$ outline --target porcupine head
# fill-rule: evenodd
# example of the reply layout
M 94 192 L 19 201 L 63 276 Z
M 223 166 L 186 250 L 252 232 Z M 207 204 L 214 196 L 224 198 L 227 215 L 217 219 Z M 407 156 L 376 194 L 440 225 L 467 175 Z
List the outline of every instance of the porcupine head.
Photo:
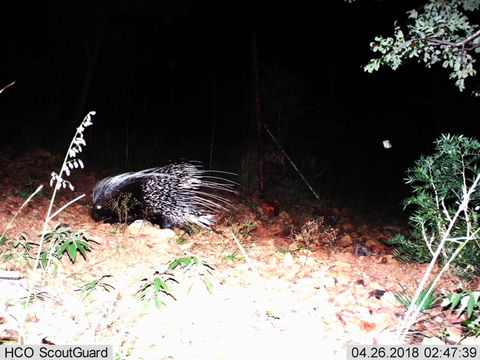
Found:
M 102 221 L 106 223 L 115 223 L 120 222 L 129 223 L 137 219 L 139 215 L 145 213 L 144 206 L 141 201 L 141 180 L 129 177 L 129 173 L 122 175 L 106 178 L 98 182 L 95 186 L 93 192 L 93 201 L 94 205 L 92 211 L 92 218 L 96 221 Z

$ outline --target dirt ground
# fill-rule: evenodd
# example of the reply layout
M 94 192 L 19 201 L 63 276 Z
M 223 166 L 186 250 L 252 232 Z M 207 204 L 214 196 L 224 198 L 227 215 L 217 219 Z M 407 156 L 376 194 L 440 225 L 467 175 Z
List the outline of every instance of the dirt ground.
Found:
M 66 254 L 47 275 L 39 269 L 34 273 L 27 264 L 21 244 L 15 248 L 0 247 L 0 339 L 5 343 L 46 344 L 113 344 L 116 359 L 293 359 L 344 359 L 347 344 L 391 344 L 395 342 L 395 332 L 406 310 L 395 298 L 395 294 L 403 290 L 412 295 L 427 266 L 422 264 L 404 264 L 393 258 L 384 241 L 408 229 L 399 222 L 380 219 L 368 222 L 348 209 L 321 209 L 316 219 L 296 218 L 281 209 L 275 217 L 267 204 L 251 199 L 232 199 L 232 211 L 220 215 L 214 231 L 203 230 L 190 236 L 177 229 L 175 233 L 145 225 L 139 233 L 125 226 L 95 223 L 90 216 L 91 192 L 97 176 L 85 170 L 78 170 L 70 176 L 76 190 L 62 189 L 55 204 L 56 209 L 84 192 L 87 196 L 71 206 L 50 222 L 49 228 L 62 224 L 75 230 L 83 230 L 93 246 L 86 259 L 79 256 L 73 265 Z M 62 161 L 61 157 L 39 151 L 16 160 L 0 154 L 0 232 L 4 230 L 27 196 L 40 184 L 45 184 L 44 191 L 27 205 L 6 231 L 7 238 L 38 243 L 51 196 L 50 174 Z M 448 344 L 459 343 L 479 343 L 478 339 L 464 338 L 456 315 L 437 306 L 420 318 L 408 339 L 410 343 Z M 158 299 L 165 304 L 158 310 L 154 301 L 141 300 L 141 286 L 163 273 L 176 258 L 195 256 L 210 266 L 175 269 L 167 282 L 169 295 L 161 292 Z M 436 290 L 448 293 L 460 288 L 472 286 L 448 274 Z M 25 310 L 24 304 L 31 286 L 38 298 Z M 88 293 L 82 288 L 96 279 L 100 284 Z M 5 262 L 4 255 L 14 256 Z

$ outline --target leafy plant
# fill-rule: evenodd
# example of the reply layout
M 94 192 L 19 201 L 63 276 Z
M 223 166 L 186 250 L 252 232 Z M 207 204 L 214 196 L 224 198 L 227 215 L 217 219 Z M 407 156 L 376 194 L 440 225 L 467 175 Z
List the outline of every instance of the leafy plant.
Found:
M 102 289 L 109 292 L 115 289 L 113 286 L 102 281 L 104 279 L 108 277 L 112 277 L 112 275 L 104 275 L 99 278 L 91 281 L 88 283 L 84 285 L 79 289 L 76 291 L 80 291 L 80 297 L 83 301 L 84 300 L 86 299 L 91 300 L 93 295 L 92 296 L 93 292 L 99 289 Z
M 181 235 L 177 235 L 176 239 L 175 240 L 178 245 L 184 245 L 186 241 L 186 235 L 188 235 L 187 232 L 184 231 Z
M 480 153 L 480 143 L 476 140 L 461 136 L 442 135 L 435 143 L 435 154 L 428 156 L 423 156 L 415 163 L 415 167 L 408 170 L 406 182 L 412 186 L 412 196 L 405 201 L 405 206 L 415 206 L 415 210 L 410 218 L 410 223 L 414 229 L 412 234 L 415 239 L 422 239 L 423 243 L 398 237 L 394 240 L 401 246 L 397 248 L 397 258 L 408 258 L 415 261 L 424 262 L 432 258 L 445 234 L 449 234 L 439 255 L 440 263 L 445 264 L 459 246 L 463 243 L 464 249 L 453 262 L 456 272 L 466 276 L 480 275 L 480 263 L 478 259 L 480 248 L 479 238 L 480 224 L 480 218 L 478 213 L 474 211 L 475 206 L 480 203 L 480 192 L 475 191 L 477 184 L 476 180 L 479 175 Z M 467 194 L 470 188 L 472 193 Z
M 18 247 L 23 247 L 24 242 L 14 239 L 9 238 L 3 235 L 0 238 L 0 248 L 1 262 L 7 262 L 14 258 L 23 257 L 28 254 L 31 249 L 31 245 L 24 248 L 24 251 L 18 251 Z M 29 243 L 24 243 L 27 244 Z
M 233 226 L 233 230 L 235 234 L 240 235 L 241 235 L 242 240 L 245 240 L 253 231 L 257 229 L 258 225 L 255 221 L 251 220 L 241 224 L 237 224 Z
M 226 262 L 229 261 L 241 261 L 245 259 L 243 257 L 239 257 L 237 253 L 235 252 L 229 255 L 225 256 L 223 260 Z
M 9 238 L 5 236 L 0 236 L 0 256 L 1 254 L 0 262 L 8 262 L 12 260 L 19 261 L 25 261 L 31 264 L 31 260 L 35 257 L 32 253 L 32 250 L 38 246 L 38 244 L 30 239 L 27 234 L 22 232 L 17 238 Z
M 213 293 L 213 286 L 209 278 L 212 274 L 215 269 L 213 266 L 195 256 L 185 257 L 179 258 L 170 263 L 168 267 L 169 270 L 174 270 L 179 267 L 183 269 L 187 272 L 193 273 L 195 277 L 197 277 L 203 282 L 207 289 L 209 293 Z M 193 286 L 193 282 L 189 288 L 189 292 Z
M 305 247 L 301 245 L 298 245 L 296 249 L 289 250 L 289 249 L 281 247 L 278 247 L 277 251 L 284 255 L 288 253 L 293 254 L 296 252 L 300 251 L 305 249 Z
M 421 306 L 419 310 L 422 314 L 427 310 L 431 309 L 434 305 L 438 303 L 441 298 L 431 290 L 431 285 L 422 291 L 420 295 L 416 301 L 416 306 Z M 402 289 L 399 293 L 395 294 L 395 298 L 407 308 L 412 304 L 412 297 L 408 293 L 406 289 L 402 287 Z
M 141 280 L 144 282 L 137 294 L 140 293 L 140 299 L 143 303 L 145 307 L 149 306 L 152 301 L 155 304 L 156 308 L 160 310 L 165 306 L 165 302 L 162 300 L 162 296 L 168 296 L 176 300 L 169 287 L 167 283 L 168 281 L 179 282 L 175 279 L 175 275 L 167 269 L 161 272 L 157 270 L 152 276 Z
M 460 268 L 464 274 L 468 272 L 475 274 L 480 271 L 478 262 L 479 244 L 478 234 L 480 230 L 478 215 L 473 211 L 479 200 L 477 189 L 480 180 L 480 176 L 478 164 L 480 159 L 480 144 L 477 140 L 459 136 L 442 135 L 435 143 L 435 153 L 427 157 L 422 157 L 416 162 L 416 166 L 407 172 L 407 183 L 413 187 L 412 196 L 405 201 L 405 205 L 415 205 L 414 213 L 410 218 L 410 222 L 414 229 L 413 236 L 422 240 L 424 245 L 431 255 L 431 260 L 422 278 L 398 331 L 399 340 L 403 342 L 410 328 L 414 323 L 424 305 L 427 301 L 431 292 L 445 272 L 453 265 L 456 269 Z M 437 261 L 443 265 L 439 273 L 430 284 L 419 303 L 417 303 L 421 296 L 427 281 Z
M 403 262 L 411 262 L 426 263 L 431 260 L 432 255 L 427 246 L 423 242 L 419 242 L 418 238 L 414 238 L 406 237 L 400 234 L 396 234 L 394 237 L 387 241 L 388 245 L 394 248 L 393 251 L 393 256 Z
M 108 205 L 112 211 L 116 213 L 119 219 L 119 223 L 126 223 L 130 220 L 128 214 L 132 211 L 137 207 L 141 206 L 141 203 L 130 193 L 125 193 L 118 196 L 114 198 Z
M 91 245 L 88 243 L 93 241 L 88 239 L 84 231 L 75 231 L 67 227 L 62 227 L 62 224 L 58 224 L 55 229 L 47 232 L 44 237 L 45 241 L 51 244 L 51 246 L 55 246 L 55 251 L 51 252 L 57 259 L 61 259 L 66 252 L 73 264 L 75 262 L 79 252 L 85 260 L 87 256 L 87 251 L 91 251 Z M 42 253 L 42 265 L 46 267 L 49 259 L 48 255 L 44 250 Z
M 47 269 L 56 248 L 54 243 L 50 245 L 50 255 L 45 257 L 42 250 L 45 237 L 49 231 L 47 230 L 50 222 L 66 208 L 86 195 L 82 195 L 64 205 L 52 214 L 53 208 L 57 193 L 60 189 L 68 187 L 73 191 L 74 187 L 72 183 L 64 178 L 66 176 L 70 176 L 71 170 L 84 167 L 82 160 L 77 157 L 77 156 L 82 150 L 86 143 L 83 135 L 85 128 L 92 125 L 92 116 L 96 114 L 93 110 L 85 116 L 80 125 L 76 130 L 75 134 L 68 148 L 59 173 L 51 172 L 50 186 L 55 186 L 52 194 L 42 230 L 38 253 L 35 262 L 34 269 L 38 269 L 38 264 L 46 258 L 46 265 L 44 265 Z
M 318 217 L 310 220 L 304 223 L 300 229 L 294 233 L 295 241 L 305 245 L 307 248 L 311 247 L 315 245 L 333 245 L 337 239 L 337 233 L 335 229 L 329 227 L 324 225 L 324 217 Z
M 458 317 L 459 317 L 463 314 L 465 314 L 467 318 L 462 324 L 467 327 L 468 332 L 476 336 L 480 336 L 480 291 L 474 291 L 466 290 L 468 291 L 457 294 L 453 294 L 449 295 L 443 305 L 446 306 L 450 305 L 450 310 L 456 310 Z

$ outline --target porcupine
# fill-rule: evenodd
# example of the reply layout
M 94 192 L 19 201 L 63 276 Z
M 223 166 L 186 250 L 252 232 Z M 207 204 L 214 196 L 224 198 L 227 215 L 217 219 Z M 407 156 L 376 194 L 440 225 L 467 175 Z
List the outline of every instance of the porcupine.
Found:
M 103 179 L 96 184 L 93 190 L 93 207 L 92 216 L 95 221 L 103 221 L 109 223 L 116 223 L 122 220 L 128 223 L 138 219 L 145 219 L 157 224 L 164 228 L 170 228 L 174 226 L 185 228 L 192 223 L 204 227 L 210 227 L 214 222 L 214 214 L 230 203 L 222 196 L 212 193 L 215 191 L 235 193 L 234 189 L 235 183 L 216 174 L 230 174 L 220 171 L 204 170 L 200 165 L 191 163 L 175 163 L 161 167 L 149 169 L 137 172 L 130 172 Z M 131 198 L 126 218 L 121 220 L 117 205 L 127 196 Z

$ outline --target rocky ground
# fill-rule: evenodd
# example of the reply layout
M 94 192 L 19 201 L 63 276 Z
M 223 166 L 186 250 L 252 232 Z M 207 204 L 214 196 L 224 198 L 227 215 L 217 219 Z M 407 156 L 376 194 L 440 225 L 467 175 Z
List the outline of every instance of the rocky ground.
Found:
M 27 205 L 6 231 L 9 242 L 0 246 L 0 338 L 3 343 L 114 344 L 115 359 L 288 359 L 296 357 L 304 359 L 344 359 L 347 344 L 390 344 L 395 342 L 395 331 L 406 310 L 395 298 L 395 294 L 404 291 L 412 295 L 426 268 L 423 264 L 404 264 L 393 258 L 384 241 L 407 230 L 400 222 L 383 220 L 369 221 L 347 209 L 317 209 L 313 212 L 324 216 L 295 218 L 285 210 L 275 216 L 269 205 L 258 201 L 233 199 L 234 210 L 221 215 L 215 231 L 202 230 L 190 236 L 177 229 L 175 233 L 146 225 L 139 228 L 96 223 L 88 216 L 91 205 L 90 192 L 96 180 L 94 175 L 84 170 L 75 172 L 71 179 L 76 188 L 75 193 L 66 188 L 60 193 L 55 209 L 84 192 L 87 196 L 68 208 L 50 223 L 50 228 L 58 225 L 82 231 L 93 246 L 85 259 L 79 256 L 73 265 L 66 254 L 47 274 L 39 270 L 32 272 L 23 246 L 30 241 L 38 244 L 51 192 L 48 186 L 51 172 L 62 159 L 42 151 L 19 159 L 0 156 L 0 232 L 4 230 L 27 196 L 40 184 L 46 184 L 45 190 Z M 479 339 L 463 338 L 458 319 L 447 310 L 437 307 L 421 317 L 409 339 L 410 343 L 476 343 Z M 169 288 L 158 295 L 161 310 L 147 296 L 142 302 L 140 289 L 148 282 L 162 276 Z M 166 273 L 168 265 L 178 258 L 193 257 L 201 261 L 199 265 Z M 445 276 L 437 290 L 451 292 L 462 286 L 471 286 L 452 276 Z M 26 311 L 23 305 L 31 287 L 38 296 Z M 85 287 L 95 281 L 98 285 L 90 289 Z

